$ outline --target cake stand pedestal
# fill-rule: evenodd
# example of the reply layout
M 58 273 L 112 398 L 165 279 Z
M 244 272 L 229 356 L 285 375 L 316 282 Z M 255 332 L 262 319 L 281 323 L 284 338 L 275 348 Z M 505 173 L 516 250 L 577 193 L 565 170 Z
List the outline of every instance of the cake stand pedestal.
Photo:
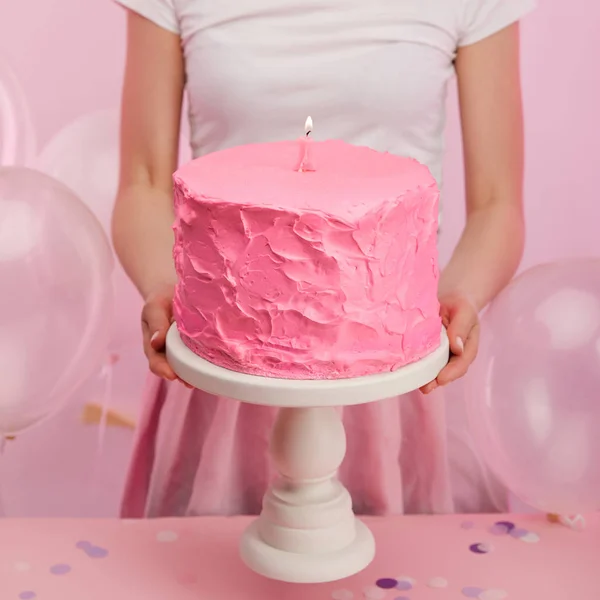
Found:
M 244 533 L 241 543 L 241 556 L 245 563 L 256 572 L 269 578 L 296 583 L 318 583 L 342 579 L 363 570 L 374 559 L 375 543 L 370 530 L 353 515 L 351 497 L 336 475 L 346 452 L 346 437 L 340 414 L 336 407 L 361 404 L 381 400 L 414 390 L 434 379 L 448 361 L 449 351 L 447 336 L 443 331 L 440 347 L 422 360 L 391 373 L 339 380 L 288 380 L 240 374 L 217 366 L 197 356 L 184 345 L 174 324 L 167 335 L 167 356 L 171 366 L 182 380 L 203 391 L 248 403 L 280 407 L 271 440 L 271 454 L 279 475 L 264 497 L 262 514 Z

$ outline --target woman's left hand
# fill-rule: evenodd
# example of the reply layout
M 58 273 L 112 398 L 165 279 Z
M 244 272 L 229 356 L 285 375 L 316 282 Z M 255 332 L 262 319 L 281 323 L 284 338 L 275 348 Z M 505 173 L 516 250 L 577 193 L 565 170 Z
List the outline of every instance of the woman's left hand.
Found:
M 478 312 L 473 304 L 467 299 L 462 296 L 454 296 L 440 299 L 440 314 L 443 324 L 447 331 L 450 343 L 450 360 L 435 380 L 422 387 L 421 390 L 424 394 L 428 394 L 438 387 L 446 385 L 465 375 L 470 365 L 476 358 L 479 340 L 479 321 Z

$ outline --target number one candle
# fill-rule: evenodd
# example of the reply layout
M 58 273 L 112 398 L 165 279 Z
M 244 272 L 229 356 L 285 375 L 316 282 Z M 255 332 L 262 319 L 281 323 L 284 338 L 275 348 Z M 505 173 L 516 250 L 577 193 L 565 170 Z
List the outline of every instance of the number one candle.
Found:
M 311 135 L 313 127 L 313 122 L 310 116 L 306 118 L 305 127 L 305 136 L 299 140 L 300 151 L 299 156 L 299 166 L 297 170 L 300 172 L 314 171 L 312 164 L 310 151 L 311 147 Z

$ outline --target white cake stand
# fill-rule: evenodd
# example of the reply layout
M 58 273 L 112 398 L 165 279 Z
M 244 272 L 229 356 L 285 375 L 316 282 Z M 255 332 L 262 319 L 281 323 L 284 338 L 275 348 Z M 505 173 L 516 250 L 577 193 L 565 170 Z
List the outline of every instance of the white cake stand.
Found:
M 374 559 L 375 545 L 371 531 L 353 515 L 351 497 L 336 475 L 346 453 L 346 437 L 338 407 L 373 402 L 409 392 L 433 380 L 448 361 L 449 351 L 448 339 L 444 330 L 439 348 L 422 360 L 391 373 L 341 380 L 288 380 L 240 374 L 217 366 L 197 356 L 185 346 L 174 324 L 167 335 L 167 357 L 172 367 L 180 378 L 198 389 L 248 403 L 281 407 L 272 434 L 271 451 L 279 476 L 264 496 L 262 515 L 244 532 L 241 544 L 241 557 L 249 567 L 263 576 L 282 581 L 297 583 L 318 583 L 342 579 L 363 570 Z

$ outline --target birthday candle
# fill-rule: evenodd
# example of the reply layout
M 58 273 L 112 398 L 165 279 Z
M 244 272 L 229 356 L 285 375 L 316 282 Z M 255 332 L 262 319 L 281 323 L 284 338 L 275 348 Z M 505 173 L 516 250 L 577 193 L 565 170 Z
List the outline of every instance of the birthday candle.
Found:
M 310 134 L 312 133 L 313 125 L 312 119 L 309 115 L 306 120 L 305 125 L 305 134 L 299 141 L 299 146 L 300 150 L 299 155 L 299 164 L 298 171 L 301 172 L 314 171 L 314 167 L 312 166 L 311 155 L 311 139 Z

